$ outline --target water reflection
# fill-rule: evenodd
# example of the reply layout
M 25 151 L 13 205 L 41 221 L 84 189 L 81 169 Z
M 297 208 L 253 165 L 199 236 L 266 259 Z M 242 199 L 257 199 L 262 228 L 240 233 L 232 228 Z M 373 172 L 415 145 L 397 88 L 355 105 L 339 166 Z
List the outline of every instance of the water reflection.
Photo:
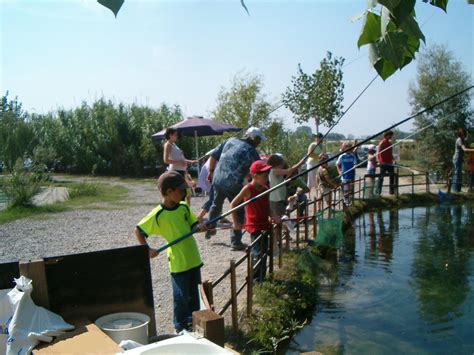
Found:
M 473 234 L 468 232 L 472 225 L 467 223 L 468 219 L 472 221 L 472 207 L 463 215 L 463 206 L 444 206 L 434 209 L 426 209 L 426 220 L 431 220 L 427 225 L 422 219 L 418 225 L 420 237 L 414 247 L 414 258 L 411 272 L 413 280 L 412 286 L 417 294 L 420 316 L 427 321 L 434 323 L 444 323 L 463 314 L 460 308 L 464 302 L 470 289 L 468 278 L 470 272 L 468 263 L 470 254 L 469 243 L 472 242 Z
M 363 217 L 363 222 L 365 226 L 367 216 L 368 231 L 365 236 L 369 238 L 369 243 L 367 243 L 366 260 L 374 262 L 379 261 L 379 260 L 384 262 L 387 269 L 389 268 L 389 264 L 392 258 L 393 252 L 394 233 L 398 231 L 398 210 L 391 210 L 388 214 L 388 230 L 383 218 L 384 217 L 382 211 L 372 212 L 367 213 L 367 215 Z
M 368 213 L 359 219 L 345 237 L 345 246 L 332 261 L 332 268 L 326 268 L 322 284 L 318 291 L 320 302 L 311 324 L 302 329 L 290 346 L 289 353 L 317 351 L 327 354 L 375 354 L 398 353 L 437 354 L 453 353 L 458 354 L 474 354 L 474 291 L 474 211 L 473 206 L 443 206 L 436 208 L 417 208 Z

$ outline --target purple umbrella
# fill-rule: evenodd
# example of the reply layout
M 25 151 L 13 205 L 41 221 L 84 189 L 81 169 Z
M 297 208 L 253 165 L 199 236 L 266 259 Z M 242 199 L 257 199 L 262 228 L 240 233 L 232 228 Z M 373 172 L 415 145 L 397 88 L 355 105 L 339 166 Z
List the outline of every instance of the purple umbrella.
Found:
M 193 116 L 185 119 L 184 120 L 173 125 L 170 127 L 177 129 L 178 133 L 184 136 L 194 136 L 195 138 L 196 159 L 199 159 L 198 144 L 197 137 L 204 136 L 222 135 L 225 132 L 236 132 L 242 129 L 226 123 L 214 121 L 210 119 L 206 119 L 201 116 Z M 152 135 L 152 139 L 156 140 L 163 139 L 166 131 L 166 129 L 164 129 Z M 199 171 L 199 164 L 198 169 Z
M 242 129 L 232 125 L 220 122 L 214 121 L 210 119 L 206 119 L 200 116 L 192 116 L 194 117 L 189 117 L 171 126 L 173 128 L 177 129 L 178 133 L 184 136 L 192 136 L 196 137 L 201 136 L 206 136 L 221 135 L 225 132 L 236 132 Z M 164 129 L 159 132 L 152 135 L 152 139 L 156 140 L 163 139 L 166 129 Z

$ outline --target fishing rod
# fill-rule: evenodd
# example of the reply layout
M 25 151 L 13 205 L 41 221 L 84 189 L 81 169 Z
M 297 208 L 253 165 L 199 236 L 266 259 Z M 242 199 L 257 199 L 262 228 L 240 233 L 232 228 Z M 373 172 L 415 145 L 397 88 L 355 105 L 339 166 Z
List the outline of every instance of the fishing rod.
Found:
M 317 168 L 323 164 L 327 163 L 343 154 L 352 150 L 356 147 L 360 146 L 379 136 L 385 132 L 394 128 L 418 116 L 434 109 L 435 108 L 472 89 L 474 86 L 470 86 L 429 107 L 424 109 L 373 135 L 363 140 L 354 146 L 339 153 L 325 160 L 303 172 L 299 173 L 267 190 L 251 198 L 237 206 L 218 216 L 206 222 L 206 226 L 212 225 L 219 220 L 246 206 L 247 205 L 292 181 L 312 170 Z M 199 230 L 193 230 L 189 232 L 171 242 L 155 250 L 159 253 L 176 244 L 187 238 Z

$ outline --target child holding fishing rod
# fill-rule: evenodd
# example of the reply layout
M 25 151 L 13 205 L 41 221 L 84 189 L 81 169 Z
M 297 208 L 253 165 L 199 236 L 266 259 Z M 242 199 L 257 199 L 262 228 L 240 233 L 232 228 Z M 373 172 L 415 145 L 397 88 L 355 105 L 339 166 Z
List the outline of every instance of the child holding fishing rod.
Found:
M 192 232 L 206 231 L 205 223 L 199 223 L 198 219 L 187 204 L 181 200 L 186 196 L 186 191 L 189 187 L 181 174 L 176 171 L 167 171 L 159 177 L 157 185 L 162 195 L 162 202 L 137 224 L 134 233 L 139 243 L 148 246 L 147 239 L 149 235 L 161 235 L 169 243 L 186 234 Z M 200 309 L 198 286 L 201 282 L 201 274 L 200 267 L 203 266 L 195 238 L 191 236 L 168 248 L 167 253 L 172 282 L 174 323 L 176 333 L 190 329 L 192 321 L 192 312 Z M 158 251 L 149 247 L 150 258 L 158 256 Z
M 336 164 L 337 169 L 339 174 L 342 178 L 342 187 L 344 198 L 344 205 L 348 207 L 353 198 L 354 188 L 354 183 L 356 172 L 355 167 L 357 164 L 357 160 L 354 155 L 352 150 L 349 150 L 351 147 L 350 143 L 344 142 L 341 147 L 341 151 L 346 151 L 338 157 Z
M 264 257 L 256 270 L 254 270 L 253 277 L 255 281 L 263 281 L 266 273 L 266 254 L 268 250 L 268 244 L 269 240 L 268 231 L 270 227 L 270 208 L 268 195 L 265 195 L 244 206 L 245 212 L 245 217 L 244 228 L 250 235 L 252 244 L 262 233 L 264 233 L 259 242 L 252 246 L 251 253 L 254 266 L 262 252 Z M 261 160 L 256 160 L 250 167 L 251 182 L 244 186 L 238 195 L 230 202 L 230 208 L 232 209 L 239 205 L 243 201 L 247 201 L 255 197 L 268 189 L 268 183 L 269 173 L 272 166 L 265 163 Z M 232 217 L 234 224 L 234 228 L 239 229 L 243 229 L 236 211 L 232 211 Z
M 320 164 L 321 164 L 317 170 L 316 176 L 317 184 L 321 201 L 326 200 L 327 207 L 331 208 L 332 204 L 332 190 L 338 187 L 338 184 L 331 178 L 327 169 L 328 166 L 328 162 L 324 162 L 328 159 L 328 155 L 325 153 L 321 153 L 319 157 Z M 322 210 L 322 205 L 319 210 Z

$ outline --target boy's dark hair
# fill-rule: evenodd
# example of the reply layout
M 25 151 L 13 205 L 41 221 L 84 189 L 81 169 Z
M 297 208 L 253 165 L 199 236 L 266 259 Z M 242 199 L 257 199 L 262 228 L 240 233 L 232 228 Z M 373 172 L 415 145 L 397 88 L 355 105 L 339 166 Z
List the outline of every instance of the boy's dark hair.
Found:
M 170 127 L 168 127 L 165 132 L 165 135 L 164 136 L 166 140 L 169 140 L 170 136 L 177 132 L 177 129 Z
M 161 175 L 158 179 L 157 186 L 163 196 L 166 196 L 167 189 L 174 189 L 179 188 L 185 190 L 188 186 L 183 176 L 175 171 L 167 171 Z
M 394 132 L 390 130 L 388 132 L 387 130 L 384 134 L 384 138 L 387 138 L 388 136 L 392 137 L 394 134 Z
M 277 154 L 271 154 L 267 161 L 267 164 L 271 165 L 273 167 L 280 165 L 280 164 L 284 163 L 284 160 L 282 156 Z

